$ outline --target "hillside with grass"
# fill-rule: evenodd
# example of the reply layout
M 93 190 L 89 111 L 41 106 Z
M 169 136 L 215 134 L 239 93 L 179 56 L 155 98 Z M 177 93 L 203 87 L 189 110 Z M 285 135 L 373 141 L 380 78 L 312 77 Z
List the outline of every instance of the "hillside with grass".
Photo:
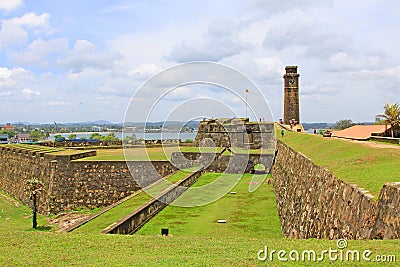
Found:
M 399 182 L 400 180 L 400 149 L 394 148 L 383 148 L 367 146 L 360 142 L 356 142 L 333 138 L 327 138 L 320 135 L 316 135 L 286 131 L 283 139 L 280 133 L 280 129 L 277 129 L 277 135 L 279 139 L 295 150 L 301 152 L 318 165 L 325 167 L 338 178 L 350 184 L 355 184 L 359 187 L 367 189 L 373 195 L 376 200 L 383 185 L 387 182 Z
M 161 180 L 151 185 L 144 191 L 140 191 L 131 196 L 125 201 L 83 225 L 76 229 L 75 232 L 90 233 L 99 233 L 106 228 L 126 215 L 135 210 L 149 201 L 152 200 L 152 196 L 156 196 L 162 192 L 173 184 L 179 181 L 192 172 L 181 170 L 165 178 L 165 181 Z

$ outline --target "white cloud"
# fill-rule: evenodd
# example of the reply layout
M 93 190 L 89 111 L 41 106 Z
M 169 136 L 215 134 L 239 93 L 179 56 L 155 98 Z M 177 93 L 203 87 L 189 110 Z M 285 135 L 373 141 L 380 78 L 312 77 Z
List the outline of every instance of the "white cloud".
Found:
M 392 102 L 399 102 L 400 86 L 400 65 L 396 66 L 383 68 L 371 69 L 366 68 L 351 72 L 347 73 L 350 80 L 356 80 L 369 85 L 371 89 L 381 95 L 389 95 L 393 98 Z
M 270 25 L 266 19 L 261 19 L 259 20 L 253 21 L 245 23 L 242 23 L 242 28 L 241 26 L 238 30 L 238 35 L 241 40 L 245 42 L 251 43 L 253 46 L 262 44 L 266 34 L 270 27 Z
M 333 68 L 337 70 L 353 70 L 357 68 L 358 68 L 358 63 L 353 59 L 349 57 L 347 53 L 343 52 L 338 52 L 331 56 L 329 60 Z
M 315 83 L 304 83 L 302 84 L 301 85 L 300 94 L 306 96 L 311 96 L 315 97 L 316 96 L 320 97 L 322 95 L 334 95 L 338 94 L 338 89 L 334 87 L 331 83 L 323 83 L 319 84 Z
M 351 57 L 348 53 L 344 52 L 339 52 L 332 55 L 329 59 L 328 66 L 325 68 L 329 71 L 343 72 L 347 72 L 351 71 L 354 72 L 368 70 L 376 70 L 384 68 L 386 64 L 385 59 L 382 55 L 368 55 L 370 56 L 365 55 L 359 58 Z
M 201 99 L 211 99 L 211 97 L 207 94 L 198 94 L 197 93 L 196 98 Z
M 0 30 L 0 49 L 10 44 L 22 44 L 26 42 L 28 38 L 28 33 L 21 27 L 17 25 L 5 25 L 3 24 Z
M 145 80 L 162 69 L 183 61 L 198 60 L 213 60 L 234 67 L 255 81 L 268 99 L 274 112 L 279 114 L 283 108 L 283 75 L 285 65 L 299 65 L 301 112 L 304 120 L 337 120 L 339 115 L 353 114 L 366 120 L 375 107 L 379 110 L 386 100 L 396 103 L 400 92 L 400 73 L 398 49 L 399 10 L 395 1 L 390 1 L 384 5 L 375 0 L 349 2 L 333 0 L 314 1 L 310 0 L 299 1 L 293 0 L 282 1 L 266 0 L 232 1 L 229 5 L 208 1 L 201 4 L 186 3 L 172 4 L 167 7 L 170 12 L 152 3 L 100 3 L 94 6 L 84 1 L 80 5 L 80 12 L 68 12 L 77 6 L 69 2 L 59 5 L 44 5 L 40 2 L 25 1 L 23 10 L 18 10 L 17 16 L 9 11 L 22 6 L 22 1 L 0 0 L 0 13 L 4 14 L 0 21 L 0 96 L 8 107 L 21 106 L 18 112 L 9 115 L 11 121 L 29 117 L 35 120 L 52 121 L 54 116 L 65 121 L 80 120 L 104 119 L 119 120 L 124 108 L 117 110 L 115 106 L 123 106 Z M 242 97 L 245 86 L 238 81 L 219 72 L 202 76 L 194 70 L 159 76 L 159 80 L 142 89 L 143 93 L 135 97 L 135 111 L 141 111 L 143 106 L 152 100 L 152 96 L 163 93 L 165 88 L 171 88 L 184 77 L 217 80 L 231 88 L 239 88 Z M 168 96 L 159 116 L 169 112 L 171 106 L 191 97 L 217 99 L 244 107 L 236 97 L 220 93 L 219 88 L 213 87 L 188 86 L 190 90 L 180 89 Z M 253 104 L 260 100 L 254 96 L 252 88 L 248 101 Z M 325 112 L 332 102 L 337 106 L 333 111 Z M 195 111 L 204 110 L 204 106 L 189 106 Z M 35 105 L 43 102 L 43 109 L 36 111 Z M 52 36 L 55 32 L 53 26 L 57 28 L 57 35 Z
M 308 14 L 298 10 L 292 10 L 273 18 L 271 23 L 273 24 L 267 33 L 264 42 L 264 46 L 267 48 L 273 48 L 281 52 L 285 49 L 293 49 L 300 50 L 303 55 L 307 57 L 325 58 L 334 53 L 348 49 L 352 38 L 344 33 L 339 34 L 335 31 L 330 29 L 324 22 L 317 17 L 310 16 Z
M 4 20 L 3 23 L 5 25 L 14 25 L 21 26 L 29 28 L 49 28 L 49 24 L 48 23 L 50 16 L 47 12 L 41 15 L 37 15 L 33 12 L 30 12 L 25 14 L 21 17 L 16 17 L 8 20 Z
M 275 56 L 271 57 L 258 57 L 254 59 L 254 63 L 253 63 L 255 67 L 254 71 L 254 75 L 257 80 L 281 80 L 282 72 L 284 68 L 284 64 L 278 56 Z
M 118 92 L 118 90 L 109 86 L 100 86 L 95 89 L 95 91 L 96 91 L 100 93 L 107 94 L 117 94 Z
M 238 25 L 232 21 L 223 21 L 219 20 L 211 23 L 205 33 L 192 39 L 186 40 L 175 46 L 170 53 L 170 58 L 178 62 L 199 61 L 199 60 L 208 61 L 218 61 L 224 58 L 239 54 L 242 50 L 251 48 L 250 44 L 241 40 L 235 30 Z
M 63 55 L 67 53 L 68 49 L 68 40 L 64 38 L 60 39 L 54 39 L 47 41 L 41 40 L 43 39 L 38 39 L 32 42 L 24 51 L 20 52 L 10 52 L 10 58 L 16 62 L 20 64 L 27 65 L 35 64 L 41 66 L 45 66 L 51 63 L 49 57 L 58 57 Z
M 75 43 L 73 48 L 65 58 L 59 59 L 57 61 L 59 65 L 70 69 L 74 72 L 80 72 L 85 69 L 89 68 L 102 70 L 107 69 L 112 69 L 113 65 L 116 60 L 120 59 L 120 54 L 116 52 L 108 51 L 98 51 L 97 47 L 92 43 L 86 40 L 77 40 Z
M 62 106 L 68 106 L 72 105 L 70 103 L 60 99 L 56 99 L 58 100 L 52 100 L 47 102 L 46 105 L 51 106 L 57 107 Z
M 305 9 L 314 8 L 318 6 L 330 5 L 334 0 L 322 0 L 318 1 L 310 0 L 303 0 L 300 2 L 297 0 L 287 0 L 283 1 L 269 0 L 252 0 L 246 2 L 246 7 L 250 8 L 254 12 L 261 12 L 265 14 L 270 14 L 278 12 L 285 12 L 292 9 Z
M 48 23 L 50 15 L 46 13 L 39 15 L 32 12 L 27 13 L 21 17 L 15 17 L 11 19 L 6 20 L 2 20 L 0 34 L 0 49 L 10 44 L 21 44 L 25 43 L 28 39 L 29 34 L 27 29 L 31 30 L 34 29 L 41 31 L 45 31 L 47 33 L 51 33 L 51 29 Z
M 149 78 L 153 75 L 161 71 L 161 68 L 154 64 L 143 64 L 127 72 L 128 75 L 133 77 L 136 79 L 140 80 L 144 80 Z
M 24 88 L 22 91 L 22 94 L 29 97 L 38 97 L 40 94 L 40 92 L 36 91 L 33 90 L 28 88 Z
M 107 14 L 119 12 L 128 10 L 134 8 L 135 8 L 135 4 L 124 4 L 122 5 L 115 5 L 107 7 L 99 12 L 100 13 Z
M 8 97 L 12 95 L 12 92 L 10 91 L 6 91 L 4 92 L 0 92 L 0 97 Z
M 23 6 L 23 1 L 21 0 L 4 0 L 0 1 L 0 10 L 9 11 L 16 9 Z
M 177 87 L 167 93 L 161 100 L 178 101 L 183 101 L 188 99 L 191 97 L 192 93 L 191 89 L 187 87 Z
M 232 94 L 225 94 L 227 93 L 223 94 L 222 95 L 220 98 L 224 103 L 232 105 L 236 105 L 241 104 L 239 105 L 244 105 L 244 101 L 240 98 L 239 97 Z
M 0 67 L 0 88 L 14 88 L 17 84 L 18 82 L 27 81 L 32 81 L 34 78 L 31 73 L 29 73 L 26 69 L 22 68 L 19 67 L 10 69 L 4 67 Z

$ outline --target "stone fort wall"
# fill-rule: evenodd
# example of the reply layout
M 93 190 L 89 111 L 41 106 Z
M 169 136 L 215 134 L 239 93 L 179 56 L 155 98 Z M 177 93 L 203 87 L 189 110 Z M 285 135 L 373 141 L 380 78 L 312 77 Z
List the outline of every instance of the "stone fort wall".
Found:
M 373 201 L 370 196 L 361 190 L 336 178 L 324 168 L 316 165 L 309 159 L 300 153 L 293 150 L 278 140 L 277 147 L 278 151 L 272 170 L 277 206 L 284 237 L 303 238 L 345 238 L 349 239 L 400 238 L 400 183 L 388 183 L 382 188 L 377 202 Z M 73 161 L 83 155 L 55 155 L 39 153 L 13 148 L 0 147 L 0 189 L 27 204 L 32 203 L 25 191 L 25 184 L 28 179 L 36 178 L 44 182 L 44 188 L 39 197 L 39 212 L 44 213 L 52 213 L 84 207 L 92 208 L 110 205 L 139 189 L 138 180 L 141 185 L 148 184 L 173 172 L 177 168 L 167 161 Z M 234 159 L 222 156 L 208 167 L 208 171 L 221 171 L 233 160 L 233 167 L 244 160 Z M 261 159 L 251 158 L 246 163 L 245 169 L 250 168 L 252 164 L 258 163 Z M 202 162 L 197 154 L 183 156 L 191 160 Z M 181 158 L 174 163 L 185 164 Z M 205 162 L 211 161 L 205 154 Z M 267 162 L 272 161 L 272 157 L 268 156 Z
M 45 185 L 39 196 L 39 213 L 56 213 L 81 207 L 93 208 L 106 206 L 112 204 L 145 186 L 173 172 L 177 169 L 168 161 L 84 161 L 73 161 L 73 159 L 81 157 L 80 154 L 71 156 L 67 155 L 55 155 L 39 153 L 20 149 L 0 147 L 0 188 L 5 192 L 17 198 L 26 204 L 32 204 L 26 191 L 26 180 L 35 178 L 41 180 Z
M 181 169 L 186 168 L 191 168 L 197 166 L 202 166 L 206 171 L 213 172 L 222 172 L 235 174 L 250 173 L 254 172 L 254 166 L 258 164 L 264 165 L 266 173 L 269 173 L 273 163 L 274 154 L 234 154 L 230 156 L 222 156 L 218 154 L 210 153 L 184 152 L 185 153 L 177 152 L 172 153 L 171 161 L 173 165 Z
M 391 183 L 385 184 L 381 191 L 377 202 L 373 201 L 371 197 L 363 191 L 336 178 L 327 170 L 314 164 L 311 160 L 300 153 L 293 150 L 279 140 L 277 146 L 278 151 L 272 171 L 276 199 L 283 235 L 292 238 L 320 238 L 337 239 L 341 238 L 352 239 L 391 239 L 400 237 L 400 183 Z
M 274 123 L 264 122 L 251 122 L 247 119 L 238 119 L 215 119 L 201 121 L 198 127 L 198 131 L 194 141 L 195 146 L 205 146 L 228 147 L 234 147 L 250 149 L 275 149 Z

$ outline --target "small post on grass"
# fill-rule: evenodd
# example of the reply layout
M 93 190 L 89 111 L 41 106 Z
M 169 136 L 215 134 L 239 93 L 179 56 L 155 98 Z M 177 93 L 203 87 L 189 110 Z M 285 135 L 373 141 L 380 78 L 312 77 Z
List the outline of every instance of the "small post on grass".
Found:
M 32 192 L 33 208 L 33 228 L 36 229 L 37 227 L 37 196 L 35 191 L 33 192 Z
M 161 231 L 161 235 L 164 236 L 168 236 L 169 234 L 169 229 L 167 228 L 162 228 Z
M 33 204 L 33 211 L 32 224 L 34 229 L 38 228 L 37 227 L 37 194 L 41 191 L 43 187 L 43 183 L 40 181 L 36 179 L 26 180 L 27 190 L 30 195 L 30 199 L 32 200 Z

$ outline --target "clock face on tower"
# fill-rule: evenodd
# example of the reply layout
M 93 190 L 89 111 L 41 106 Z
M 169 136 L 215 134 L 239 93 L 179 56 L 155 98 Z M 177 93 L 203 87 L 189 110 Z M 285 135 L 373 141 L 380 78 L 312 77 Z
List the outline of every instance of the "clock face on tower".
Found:
M 294 79 L 290 79 L 289 82 L 290 85 L 294 85 L 295 84 L 295 80 Z

